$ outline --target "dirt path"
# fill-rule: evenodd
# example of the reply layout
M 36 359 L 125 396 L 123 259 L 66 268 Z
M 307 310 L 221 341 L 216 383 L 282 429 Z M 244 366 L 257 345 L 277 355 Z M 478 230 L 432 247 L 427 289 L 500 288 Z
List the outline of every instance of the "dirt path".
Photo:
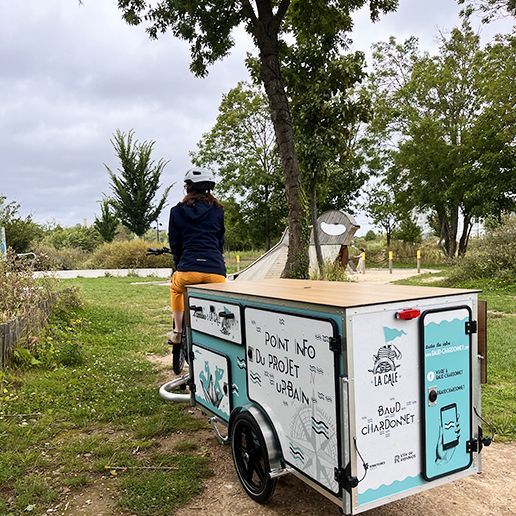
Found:
M 387 284 L 394 281 L 405 279 L 418 275 L 416 269 L 393 269 L 392 274 L 390 273 L 388 269 L 368 268 L 365 274 L 354 273 L 349 275 L 349 279 L 353 281 L 378 284 Z M 433 269 L 421 269 L 420 274 L 431 273 L 435 275 L 436 280 L 440 271 Z M 435 281 L 433 277 L 431 281 Z
M 442 516 L 446 515 L 461 516 L 503 516 L 516 515 L 516 443 L 495 443 L 484 452 L 484 473 L 431 490 L 368 512 L 372 516 Z M 233 465 L 229 446 L 220 446 L 213 437 L 211 441 L 209 462 L 216 475 L 205 483 L 205 492 L 178 512 L 176 516 L 191 516 L 192 512 L 198 514 L 218 516 L 250 515 L 257 516 L 286 515 L 340 515 L 339 509 L 334 504 L 291 475 L 279 479 L 278 486 L 270 504 L 266 506 L 258 505 L 245 495 L 236 476 Z

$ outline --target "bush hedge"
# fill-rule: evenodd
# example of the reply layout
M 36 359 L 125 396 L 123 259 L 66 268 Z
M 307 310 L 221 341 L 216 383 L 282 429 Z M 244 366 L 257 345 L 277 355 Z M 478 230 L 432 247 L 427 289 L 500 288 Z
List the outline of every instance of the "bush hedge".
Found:
M 158 248 L 164 245 L 156 242 L 150 242 L 137 239 L 128 241 L 117 241 L 103 244 L 97 248 L 85 264 L 86 268 L 94 269 L 141 268 L 172 268 L 172 256 L 169 254 L 158 256 L 147 256 L 146 252 L 149 247 Z
M 459 260 L 457 264 L 451 271 L 450 278 L 452 282 L 474 279 L 489 279 L 494 280 L 502 285 L 515 282 L 516 274 L 516 215 L 507 218 L 504 223 L 493 229 L 489 230 L 483 238 L 472 241 L 465 257 Z

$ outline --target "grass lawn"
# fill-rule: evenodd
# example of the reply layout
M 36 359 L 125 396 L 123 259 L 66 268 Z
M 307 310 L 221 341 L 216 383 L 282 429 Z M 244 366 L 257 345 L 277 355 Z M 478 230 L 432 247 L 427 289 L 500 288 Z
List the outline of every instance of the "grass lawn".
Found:
M 148 281 L 140 278 L 101 278 L 63 281 L 65 285 L 79 286 L 84 294 L 85 305 L 62 318 L 54 320 L 48 332 L 40 338 L 42 344 L 51 348 L 57 342 L 68 356 L 65 366 L 53 367 L 41 363 L 22 369 L 10 369 L 0 375 L 0 514 L 42 514 L 81 491 L 91 488 L 100 482 L 110 482 L 116 511 L 142 515 L 169 515 L 200 491 L 202 479 L 210 474 L 204 447 L 188 435 L 172 438 L 178 434 L 193 434 L 206 425 L 188 414 L 189 407 L 164 403 L 156 393 L 160 379 L 157 368 L 144 357 L 146 353 L 164 354 L 167 350 L 162 335 L 169 330 L 168 289 L 158 285 L 131 285 L 131 283 Z M 459 286 L 482 288 L 489 307 L 489 383 L 483 387 L 484 416 L 496 425 L 499 439 L 516 439 L 516 286 L 495 289 L 489 283 Z M 403 283 L 431 284 L 432 275 L 423 275 Z M 144 469 L 150 466 L 162 469 Z
M 80 279 L 63 282 L 67 285 L 79 285 L 84 294 L 86 304 L 63 320 L 55 320 L 47 334 L 41 337 L 47 347 L 58 342 L 75 351 L 67 367 L 45 367 L 41 364 L 24 369 L 8 370 L 0 376 L 0 514 L 43 513 L 64 498 L 100 479 L 111 479 L 114 483 L 116 510 L 141 515 L 168 515 L 200 490 L 201 479 L 209 473 L 203 451 L 197 445 L 184 447 L 185 438 L 179 439 L 179 448 L 170 445 L 164 449 L 160 441 L 164 436 L 192 432 L 206 425 L 188 415 L 188 406 L 166 404 L 157 394 L 158 371 L 144 356 L 150 352 L 162 354 L 168 351 L 162 335 L 169 330 L 168 288 L 152 285 L 130 285 L 139 278 L 104 278 L 95 280 Z M 162 469 L 137 469 L 151 465 Z M 130 467 L 125 472 L 112 467 Z
M 501 440 L 516 440 L 516 284 L 507 285 L 502 287 L 487 281 L 472 281 L 451 285 L 445 278 L 432 282 L 432 274 L 426 274 L 418 277 L 399 281 L 398 284 L 406 284 L 432 286 L 440 286 L 482 289 L 479 298 L 487 301 L 488 311 L 488 383 L 482 386 L 483 412 L 484 418 L 493 423 L 497 430 L 496 439 Z M 442 272 L 433 275 L 443 278 Z M 489 429 L 484 429 L 487 434 Z

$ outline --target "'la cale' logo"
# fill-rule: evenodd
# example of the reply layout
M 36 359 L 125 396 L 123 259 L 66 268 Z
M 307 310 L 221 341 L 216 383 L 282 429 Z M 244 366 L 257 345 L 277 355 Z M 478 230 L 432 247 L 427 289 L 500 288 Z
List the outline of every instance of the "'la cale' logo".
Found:
M 385 345 L 379 348 L 377 352 L 373 357 L 374 361 L 372 369 L 368 370 L 374 374 L 374 386 L 387 385 L 393 385 L 399 381 L 397 370 L 400 365 L 402 354 L 400 350 L 395 345 L 390 342 L 406 334 L 403 330 L 399 330 L 394 328 L 383 327 Z

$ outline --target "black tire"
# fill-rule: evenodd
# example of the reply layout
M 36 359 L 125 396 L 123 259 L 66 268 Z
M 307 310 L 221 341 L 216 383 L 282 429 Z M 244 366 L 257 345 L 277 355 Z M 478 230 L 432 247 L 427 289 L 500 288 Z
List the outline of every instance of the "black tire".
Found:
M 233 460 L 238 477 L 245 491 L 250 498 L 259 503 L 267 503 L 273 495 L 276 485 L 276 479 L 270 479 L 270 469 L 266 446 L 261 429 L 253 417 L 246 410 L 236 415 L 231 428 L 231 447 Z
M 173 372 L 177 375 L 181 374 L 182 371 L 187 360 L 187 340 L 186 331 L 183 331 L 180 344 L 173 344 L 172 353 L 172 366 Z

